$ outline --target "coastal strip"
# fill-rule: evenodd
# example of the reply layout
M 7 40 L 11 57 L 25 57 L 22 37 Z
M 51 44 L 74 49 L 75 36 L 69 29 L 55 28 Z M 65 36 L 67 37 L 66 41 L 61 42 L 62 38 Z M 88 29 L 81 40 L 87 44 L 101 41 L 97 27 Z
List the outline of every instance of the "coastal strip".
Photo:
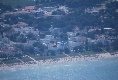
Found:
M 8 69 L 15 68 L 19 68 L 31 66 L 38 66 L 51 64 L 56 63 L 71 62 L 83 61 L 87 61 L 97 59 L 107 58 L 118 57 L 118 54 L 103 53 L 101 54 L 89 55 L 88 57 L 88 55 L 74 56 L 68 56 L 66 57 L 53 59 L 39 60 L 36 62 L 32 61 L 23 63 L 17 63 L 9 64 L 5 65 L 7 64 L 0 65 L 0 70 Z

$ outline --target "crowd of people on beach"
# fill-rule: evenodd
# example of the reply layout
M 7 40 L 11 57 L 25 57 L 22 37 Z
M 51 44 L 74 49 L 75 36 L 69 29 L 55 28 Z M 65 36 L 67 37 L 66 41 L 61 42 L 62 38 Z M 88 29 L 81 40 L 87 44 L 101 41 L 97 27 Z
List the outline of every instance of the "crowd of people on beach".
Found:
M 98 60 L 102 58 L 116 57 L 118 57 L 118 54 L 111 55 L 110 53 L 103 53 L 101 54 L 97 54 L 88 56 L 88 55 L 75 56 L 71 56 L 60 58 L 49 59 L 36 61 L 31 61 L 23 63 L 24 62 L 20 63 L 6 64 L 4 64 L 0 65 L 0 70 L 12 68 L 22 67 L 31 66 L 35 66 L 46 65 L 55 63 L 59 63 L 60 61 L 60 63 L 65 62 L 71 62 L 69 61 L 73 62 L 82 61 L 87 61 L 91 60 L 98 59 Z

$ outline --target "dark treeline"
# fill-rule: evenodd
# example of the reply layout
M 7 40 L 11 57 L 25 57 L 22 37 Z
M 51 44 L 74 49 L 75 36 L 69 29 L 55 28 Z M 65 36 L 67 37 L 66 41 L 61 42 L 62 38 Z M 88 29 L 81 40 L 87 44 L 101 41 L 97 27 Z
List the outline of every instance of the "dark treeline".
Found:
M 75 8 L 84 6 L 85 7 L 91 7 L 97 5 L 95 4 L 100 4 L 105 1 L 107 0 L 96 0 L 98 1 L 92 0 L 36 0 L 36 2 L 43 3 L 49 3 L 53 2 L 59 4 L 64 4 L 69 6 L 70 7 Z
M 12 11 L 13 9 L 14 8 L 10 5 L 8 5 L 1 3 L 0 4 L 0 10 L 1 8 L 0 13 L 2 13 L 6 11 Z
M 35 20 L 34 16 L 36 17 L 39 15 L 37 14 L 33 15 L 33 17 L 29 15 L 20 15 L 21 18 L 23 18 L 23 20 L 19 20 L 18 17 L 20 16 L 6 16 L 5 19 L 8 20 L 6 23 L 11 24 L 15 24 L 19 21 L 22 21 L 27 23 L 32 26 L 32 25 L 36 24 L 38 24 L 34 26 L 37 27 L 40 29 L 43 29 L 48 30 L 45 28 L 49 28 L 52 23 L 50 22 L 53 22 L 54 27 L 72 27 L 73 25 L 84 26 L 89 26 L 104 27 L 102 28 L 107 27 L 111 27 L 116 29 L 117 31 L 118 27 L 117 29 L 118 23 L 117 25 L 118 21 L 118 12 L 116 12 L 118 2 L 117 1 L 111 2 L 109 2 L 105 3 L 106 9 L 101 9 L 99 13 L 95 14 L 85 13 L 85 9 L 94 7 L 98 4 L 104 3 L 107 0 L 96 0 L 98 1 L 91 0 L 87 1 L 89 0 L 64 0 L 66 1 L 60 0 L 37 0 L 36 2 L 40 4 L 41 3 L 49 3 L 50 1 L 50 4 L 48 5 L 52 6 L 52 2 L 54 2 L 58 4 L 64 5 L 68 5 L 72 9 L 72 13 L 69 14 L 65 16 L 60 20 L 55 19 L 51 17 L 36 19 Z M 1 3 L 0 8 L 1 6 L 2 11 L 12 10 L 12 7 L 8 7 L 11 5 L 5 5 Z M 52 13 L 55 15 L 55 14 L 59 15 L 63 13 L 60 11 L 56 11 Z M 7 19 L 11 18 L 11 20 L 10 21 Z
M 36 0 L 37 5 L 38 4 L 42 3 L 44 4 L 49 3 L 49 4 L 51 7 L 53 2 L 54 2 L 56 6 L 56 2 L 57 4 L 66 5 L 70 7 L 71 7 L 72 11 L 73 12 L 69 14 L 64 17 L 60 20 L 55 20 L 54 18 L 48 17 L 44 19 L 43 18 L 37 19 L 37 20 L 33 17 L 29 15 L 20 15 L 23 20 L 19 20 L 18 17 L 20 16 L 7 16 L 4 18 L 8 21 L 5 22 L 8 24 L 15 24 L 19 21 L 22 21 L 27 23 L 32 26 L 32 25 L 36 24 L 38 24 L 34 26 L 38 27 L 41 26 L 40 28 L 41 30 L 42 26 L 45 26 L 45 28 L 49 28 L 51 24 L 52 21 L 55 28 L 56 27 L 64 27 L 69 26 L 69 27 L 74 25 L 85 26 L 89 26 L 104 27 L 102 28 L 107 27 L 111 27 L 116 29 L 117 31 L 118 27 L 117 29 L 118 23 L 117 25 L 118 21 L 118 12 L 116 11 L 118 7 L 117 5 L 118 3 L 117 1 L 111 2 L 106 2 L 106 3 L 104 2 L 107 0 L 96 0 L 98 1 L 90 0 Z M 85 9 L 94 7 L 98 4 L 102 4 L 103 3 L 105 3 L 105 4 L 106 8 L 107 9 L 101 9 L 99 13 L 94 15 L 89 13 L 85 13 Z M 0 7 L 1 9 L 0 13 L 4 13 L 2 12 L 13 10 L 13 7 L 9 5 L 7 5 L 0 3 Z M 56 11 L 52 14 L 56 14 L 59 15 L 63 13 L 60 11 Z M 35 14 L 35 16 L 36 18 L 38 14 Z M 10 17 L 10 21 L 9 19 Z

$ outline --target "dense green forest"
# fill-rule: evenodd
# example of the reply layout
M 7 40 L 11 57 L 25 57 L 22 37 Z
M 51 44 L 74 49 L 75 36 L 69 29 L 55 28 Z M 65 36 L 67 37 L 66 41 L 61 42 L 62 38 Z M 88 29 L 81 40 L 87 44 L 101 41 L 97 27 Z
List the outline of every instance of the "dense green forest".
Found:
M 118 3 L 117 1 L 99 0 L 96 1 L 92 0 L 34 0 L 36 1 L 22 0 L 18 1 L 14 0 L 4 0 L 0 1 L 3 2 L 0 6 L 2 10 L 1 11 L 2 14 L 3 12 L 9 10 L 7 11 L 12 11 L 14 7 L 13 6 L 14 5 L 10 5 L 10 2 L 14 4 L 18 2 L 19 4 L 20 5 L 14 6 L 17 8 L 22 8 L 22 4 L 21 6 L 20 3 L 22 3 L 26 5 L 28 4 L 30 5 L 36 5 L 40 7 L 39 5 L 42 4 L 44 6 L 62 5 L 65 5 L 69 7 L 70 8 L 71 8 L 72 13 L 69 14 L 65 16 L 60 20 L 55 19 L 53 18 L 49 18 L 51 17 L 37 19 L 37 20 L 32 17 L 29 15 L 21 15 L 22 18 L 23 16 L 25 20 L 24 21 L 29 24 L 32 25 L 37 24 L 36 28 L 37 26 L 39 29 L 39 25 L 41 26 L 40 28 L 41 30 L 42 26 L 45 26 L 45 29 L 50 27 L 52 21 L 55 28 L 56 27 L 67 27 L 69 28 L 73 26 L 73 25 L 84 26 L 88 26 L 103 27 L 101 28 L 107 27 L 111 27 L 116 29 L 117 31 L 118 27 L 117 29 L 118 23 L 117 25 L 118 21 L 118 11 L 117 13 L 118 5 L 117 7 Z M 102 9 L 98 12 L 100 13 L 95 14 L 85 13 L 85 9 L 89 8 L 98 7 L 98 3 L 100 6 L 100 4 L 104 4 L 106 8 L 104 9 Z M 18 22 L 19 20 L 16 18 L 19 16 L 12 16 L 10 17 L 12 18 L 10 22 L 8 21 L 5 23 L 9 23 L 13 24 Z M 10 16 L 6 16 L 6 18 L 7 20 Z M 59 14 L 59 12 L 56 12 L 56 14 Z M 29 3 L 34 2 L 31 4 Z M 40 21 L 42 22 L 37 22 Z M 27 4 L 25 4 L 26 2 Z M 7 4 L 4 4 L 5 3 Z
M 118 1 L 99 0 L 96 1 L 92 0 L 53 0 L 41 0 L 29 1 L 34 3 L 25 2 L 28 4 L 23 3 L 23 5 L 20 5 L 20 4 L 22 1 L 23 0 L 19 1 L 19 5 L 16 4 L 15 5 L 11 5 L 9 1 L 7 4 L 7 1 L 3 3 L 0 3 L 0 7 L 1 9 L 0 13 L 1 15 L 5 13 L 6 11 L 17 12 L 13 10 L 15 9 L 19 9 L 19 11 L 23 9 L 25 7 L 23 6 L 34 5 L 38 7 L 38 8 L 42 9 L 46 7 L 50 8 L 51 7 L 56 8 L 56 9 L 61 6 L 66 6 L 68 9 L 69 13 L 67 14 L 60 10 L 53 11 L 51 16 L 46 16 L 39 13 L 28 14 L 12 15 L 5 15 L 4 17 L 4 21 L 2 21 L 6 24 L 13 25 L 18 23 L 19 22 L 23 22 L 28 24 L 28 26 L 34 27 L 34 28 L 39 30 L 40 31 L 49 32 L 49 28 L 53 26 L 53 28 L 60 28 L 62 31 L 60 35 L 55 35 L 58 36 L 59 36 L 60 40 L 63 41 L 68 41 L 67 35 L 66 32 L 73 32 L 73 28 L 76 26 L 81 30 L 82 30 L 86 29 L 88 34 L 86 35 L 82 35 L 85 37 L 90 38 L 94 40 L 96 34 L 101 35 L 106 35 L 103 29 L 108 27 L 109 28 L 113 28 L 115 33 L 107 35 L 110 36 L 108 37 L 113 36 L 117 37 L 118 33 L 118 5 Z M 27 42 L 27 39 L 22 35 L 19 33 L 16 34 L 11 35 L 13 36 L 8 36 L 11 41 L 25 43 Z M 112 49 L 117 50 L 118 48 L 118 39 L 117 39 L 110 45 L 108 44 L 104 46 L 107 50 L 111 50 L 109 46 L 112 46 Z M 94 45 L 91 45 L 93 51 L 100 51 L 97 49 L 103 48 L 103 46 L 100 44 L 98 43 Z M 1 33 L 2 34 L 12 28 L 11 26 L 8 26 L 7 29 L 6 29 L 0 25 L 0 29 Z M 86 12 L 87 9 L 91 9 L 89 10 L 95 9 L 99 9 L 98 12 L 92 13 Z M 92 26 L 92 29 L 98 29 L 98 31 L 90 33 L 88 32 L 90 28 L 88 28 L 88 26 L 90 27 Z M 29 36 L 29 39 L 34 40 L 35 38 L 32 34 L 28 34 L 27 37 Z M 63 16 L 60 19 L 54 18 L 55 15 Z M 18 36 L 22 39 L 16 40 L 17 37 Z M 16 2 L 12 2 L 16 0 L 11 1 L 11 3 L 13 4 Z M 45 34 L 48 35 L 52 33 L 47 33 Z M 86 45 L 86 50 L 88 50 L 88 48 Z M 100 8 L 103 6 L 104 4 L 104 8 Z M 84 47 L 78 47 L 81 49 Z M 78 33 L 76 36 L 81 34 Z M 102 31 L 99 32 L 99 29 L 100 30 Z M 88 44 L 88 42 L 85 43 Z M 28 50 L 29 52 L 31 51 L 29 50 Z M 32 45 L 35 46 L 37 45 Z M 24 0 L 26 1 L 28 0 Z M 31 48 L 33 48 L 32 46 Z M 43 49 L 45 48 L 41 48 Z M 74 49 L 76 49 L 75 47 Z M 44 50 L 40 50 L 42 51 Z M 37 18 L 38 17 L 40 18 Z
M 96 0 L 98 1 L 92 0 L 1 0 L 0 2 L 6 4 L 14 6 L 18 6 L 18 5 L 22 6 L 31 5 L 38 4 L 51 3 L 55 3 L 59 4 L 63 5 L 61 4 L 67 5 L 71 7 L 79 7 L 84 6 L 84 7 L 88 6 L 92 6 L 90 7 L 97 5 L 95 4 L 99 4 L 108 0 Z

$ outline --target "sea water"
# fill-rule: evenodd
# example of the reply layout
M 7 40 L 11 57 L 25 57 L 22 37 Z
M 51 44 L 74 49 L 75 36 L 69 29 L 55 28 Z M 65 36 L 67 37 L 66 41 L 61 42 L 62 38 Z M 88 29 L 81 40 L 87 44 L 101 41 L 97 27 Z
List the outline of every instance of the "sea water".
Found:
M 45 65 L 32 67 L 26 67 L 13 69 L 1 70 L 0 73 L 0 80 L 118 80 L 118 58 L 108 58 L 104 59 L 97 59 L 85 61 L 69 62 L 57 63 Z

